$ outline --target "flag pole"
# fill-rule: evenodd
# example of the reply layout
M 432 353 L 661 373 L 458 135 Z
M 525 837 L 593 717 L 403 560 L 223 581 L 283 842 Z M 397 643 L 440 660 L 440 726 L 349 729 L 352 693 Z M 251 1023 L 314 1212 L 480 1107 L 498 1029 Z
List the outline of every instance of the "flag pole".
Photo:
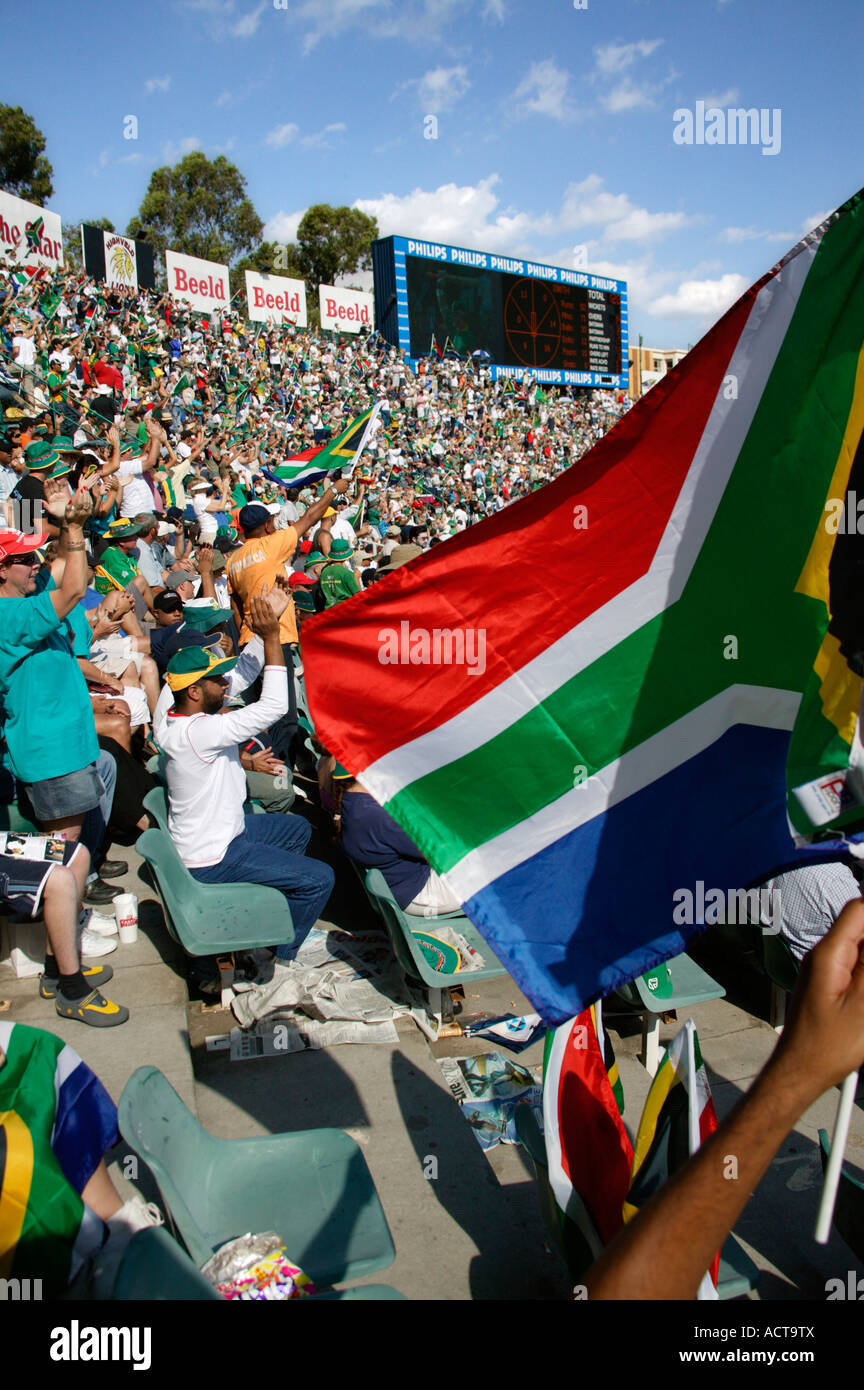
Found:
M 843 1162 L 854 1104 L 859 1073 L 855 1071 L 846 1076 L 842 1085 L 831 1144 L 831 1149 L 826 1170 L 814 1237 L 816 1243 L 823 1245 L 827 1244 L 830 1234 Z
M 371 431 L 381 409 L 381 401 L 376 401 L 366 425 L 358 447 L 350 466 L 343 472 L 342 477 L 352 477 L 364 448 L 370 436 Z

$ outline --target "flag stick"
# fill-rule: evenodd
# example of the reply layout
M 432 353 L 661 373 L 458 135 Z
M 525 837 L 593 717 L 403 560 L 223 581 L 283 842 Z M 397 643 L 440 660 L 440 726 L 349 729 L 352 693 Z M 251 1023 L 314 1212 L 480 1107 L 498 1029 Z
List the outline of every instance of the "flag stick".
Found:
M 831 1149 L 826 1170 L 814 1238 L 817 1243 L 823 1245 L 827 1244 L 832 1226 L 834 1211 L 855 1097 L 859 1072 L 851 1072 L 843 1081 L 831 1143 Z

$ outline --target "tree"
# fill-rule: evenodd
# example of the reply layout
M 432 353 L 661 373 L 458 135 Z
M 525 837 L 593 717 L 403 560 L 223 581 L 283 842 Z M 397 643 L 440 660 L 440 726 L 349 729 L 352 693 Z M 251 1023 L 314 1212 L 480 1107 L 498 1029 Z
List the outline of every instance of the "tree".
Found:
M 53 194 L 52 167 L 43 154 L 46 142 L 33 120 L 20 106 L 14 107 L 0 104 L 0 186 L 6 191 L 27 200 L 42 204 Z
M 244 273 L 247 269 L 262 274 L 285 275 L 296 278 L 302 278 L 295 256 L 295 248 L 291 245 L 285 246 L 272 242 L 262 242 L 252 253 L 243 257 L 232 266 L 229 274 L 232 296 L 245 287 L 245 278 Z
M 147 192 L 138 213 L 128 224 L 126 235 L 148 240 L 157 252 L 168 249 L 229 265 L 259 246 L 263 225 L 246 193 L 246 181 L 238 169 L 222 155 L 211 161 L 201 151 L 193 151 L 173 167 L 163 166 L 152 174 Z
M 317 204 L 308 209 L 298 227 L 296 257 L 301 274 L 316 288 L 322 283 L 333 284 L 337 276 L 371 269 L 371 244 L 378 236 L 378 225 L 376 219 L 348 206 L 333 207 L 325 204 Z
M 77 270 L 82 269 L 81 238 L 81 223 L 65 224 L 63 231 L 64 263 L 67 268 L 71 267 Z M 81 221 L 87 225 L 109 232 L 114 232 L 115 228 L 111 220 L 105 217 L 96 219 L 85 218 Z

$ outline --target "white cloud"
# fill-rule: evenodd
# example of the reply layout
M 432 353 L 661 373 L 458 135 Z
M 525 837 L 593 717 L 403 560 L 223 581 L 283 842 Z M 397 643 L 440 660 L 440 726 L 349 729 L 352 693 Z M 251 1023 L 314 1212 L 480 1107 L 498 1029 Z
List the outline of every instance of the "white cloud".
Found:
M 614 194 L 606 190 L 602 176 L 592 174 L 580 183 L 571 184 L 565 192 L 559 219 L 561 227 L 573 230 L 589 227 L 601 227 L 606 240 L 610 242 L 653 239 L 692 224 L 694 219 L 681 212 L 650 212 L 644 208 L 634 205 L 626 194 Z
M 196 136 L 190 136 L 184 138 L 177 143 L 167 142 L 162 146 L 162 153 L 164 160 L 168 163 L 175 163 L 191 152 L 201 148 L 201 140 Z
M 720 235 L 720 239 L 728 243 L 737 244 L 742 242 L 759 240 L 767 242 L 778 241 L 786 242 L 791 246 L 796 238 L 795 232 L 778 232 L 762 231 L 752 227 L 733 227 L 724 228 Z
M 304 26 L 303 53 L 308 55 L 322 39 L 336 36 L 352 28 L 359 28 L 373 38 L 397 38 L 413 42 L 436 42 L 451 37 L 455 26 L 465 28 L 466 18 L 475 19 L 471 11 L 479 4 L 480 19 L 503 22 L 506 11 L 505 0 L 441 0 L 399 0 L 395 4 L 390 0 L 298 0 L 293 0 L 290 9 L 285 11 L 287 18 Z
M 231 26 L 231 35 L 235 37 L 251 37 L 258 29 L 262 15 L 268 7 L 267 0 L 263 0 L 256 8 L 242 16 L 236 23 Z
M 279 212 L 266 222 L 263 231 L 263 239 L 280 244 L 287 244 L 295 242 L 299 225 L 306 210 L 305 209 L 291 213 Z
M 723 109 L 733 106 L 737 102 L 739 95 L 739 88 L 730 88 L 718 94 L 711 94 L 699 98 L 704 102 L 706 109 L 711 107 Z
M 602 109 L 611 114 L 618 114 L 642 108 L 652 108 L 664 89 L 678 74 L 672 69 L 660 80 L 636 79 L 630 70 L 638 63 L 650 57 L 660 48 L 664 41 L 660 39 L 647 39 L 624 44 L 614 42 L 594 48 L 594 69 L 590 78 L 592 85 L 599 90 L 599 102 Z
M 302 146 L 313 147 L 323 147 L 330 148 L 328 136 L 343 133 L 348 128 L 342 121 L 328 124 L 319 131 L 302 137 L 299 142 Z
M 569 94 L 570 75 L 550 58 L 533 64 L 515 91 L 514 98 L 519 105 L 519 115 L 533 114 L 544 115 L 561 122 L 568 122 L 574 119 L 578 113 Z
M 290 122 L 276 127 L 265 136 L 265 144 L 273 148 L 281 148 L 293 141 L 299 135 L 299 127 L 296 123 Z
M 644 244 L 691 224 L 695 220 L 680 212 L 652 212 L 633 203 L 626 194 L 613 194 L 605 188 L 603 179 L 596 174 L 568 187 L 559 208 L 536 214 L 501 206 L 496 189 L 500 176 L 492 174 L 473 185 L 445 184 L 430 190 L 417 188 L 405 195 L 389 193 L 378 198 L 358 200 L 354 205 L 378 219 L 381 235 L 398 234 L 525 256 L 549 256 L 537 249 L 552 237 L 595 230 L 594 255 L 604 254 L 602 248 L 627 242 Z
M 99 167 L 104 168 L 109 163 L 110 157 L 110 151 L 107 149 L 103 149 L 99 155 Z
M 448 68 L 440 67 L 427 71 L 420 79 L 411 79 L 400 83 L 394 92 L 392 99 L 404 91 L 415 90 L 420 108 L 425 112 L 439 113 L 451 109 L 466 93 L 471 85 L 465 66 L 459 65 Z
M 682 316 L 715 319 L 733 304 L 748 287 L 748 279 L 737 273 L 726 273 L 718 279 L 684 280 L 674 293 L 662 295 L 648 304 L 649 312 L 658 317 L 669 317 Z
M 234 95 L 231 91 L 225 90 L 220 95 L 214 104 L 218 107 L 230 106 L 234 100 Z
M 328 136 L 344 132 L 347 128 L 344 122 L 329 123 L 319 131 L 301 137 L 300 128 L 295 122 L 289 122 L 274 128 L 265 137 L 265 143 L 272 148 L 281 148 L 296 141 L 300 145 L 307 147 L 329 147 Z
M 800 234 L 803 236 L 817 227 L 828 218 L 834 209 L 830 209 L 818 213 L 810 217 L 804 219 L 801 224 Z
M 594 52 L 596 69 L 601 75 L 612 76 L 625 72 L 638 60 L 648 57 L 662 45 L 663 39 L 641 40 L 627 44 L 620 44 L 613 42 L 607 45 L 595 47 Z
M 145 92 L 149 94 L 157 91 L 166 92 L 170 89 L 172 80 L 170 75 L 166 75 L 162 77 L 156 77 L 150 78 L 145 81 Z

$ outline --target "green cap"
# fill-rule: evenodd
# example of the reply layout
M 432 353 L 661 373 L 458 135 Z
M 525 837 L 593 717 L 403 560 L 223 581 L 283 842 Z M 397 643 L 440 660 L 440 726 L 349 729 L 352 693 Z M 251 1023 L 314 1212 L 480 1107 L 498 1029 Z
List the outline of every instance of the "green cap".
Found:
M 327 562 L 327 557 L 321 551 L 311 551 L 307 557 L 303 568 L 308 569 L 314 565 Z
M 180 691 L 202 679 L 227 675 L 237 664 L 237 658 L 222 658 L 211 648 L 195 646 L 183 648 L 172 657 L 167 666 L 166 677 L 167 683 L 172 690 Z
M 219 608 L 210 601 L 204 603 L 188 603 L 183 606 L 183 618 L 186 625 L 203 632 L 208 632 L 231 619 L 232 613 L 231 608 Z

